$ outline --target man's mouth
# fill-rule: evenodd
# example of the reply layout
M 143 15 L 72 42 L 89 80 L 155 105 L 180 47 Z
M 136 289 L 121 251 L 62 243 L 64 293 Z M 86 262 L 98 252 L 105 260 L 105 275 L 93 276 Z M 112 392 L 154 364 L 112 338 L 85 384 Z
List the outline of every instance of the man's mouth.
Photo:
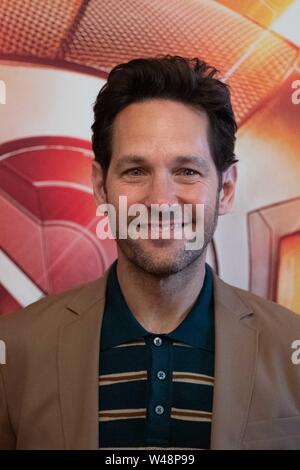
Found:
M 164 224 L 158 223 L 160 224 L 155 223 L 143 224 L 138 224 L 137 227 L 142 229 L 147 228 L 147 227 L 151 229 L 151 227 L 154 229 L 159 229 L 161 230 L 169 228 L 172 230 L 181 228 L 185 226 L 191 225 L 191 223 L 185 223 L 182 222 L 178 223 L 168 223 Z

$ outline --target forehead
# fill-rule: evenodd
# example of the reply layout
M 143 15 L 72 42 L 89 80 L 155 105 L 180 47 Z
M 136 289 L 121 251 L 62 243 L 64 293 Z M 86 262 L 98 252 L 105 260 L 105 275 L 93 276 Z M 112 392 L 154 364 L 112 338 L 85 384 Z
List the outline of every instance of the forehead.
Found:
M 113 127 L 113 136 L 112 144 L 113 156 L 117 157 L 125 153 L 136 153 L 145 155 L 153 152 L 158 153 L 179 154 L 190 152 L 209 155 L 208 134 L 208 118 L 205 112 L 182 103 L 170 100 L 160 100 L 157 99 L 131 104 L 121 111 L 116 117 Z

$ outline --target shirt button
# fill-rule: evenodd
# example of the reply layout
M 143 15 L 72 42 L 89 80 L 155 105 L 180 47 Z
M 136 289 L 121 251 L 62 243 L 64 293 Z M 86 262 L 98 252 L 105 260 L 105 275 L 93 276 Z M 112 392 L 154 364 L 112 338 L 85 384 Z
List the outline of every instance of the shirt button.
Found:
M 159 337 L 155 337 L 153 341 L 154 345 L 157 346 L 161 346 L 162 342 L 162 339 Z
M 163 371 L 161 370 L 157 372 L 157 378 L 161 380 L 164 380 L 166 377 L 166 373 Z
M 155 413 L 159 415 L 162 415 L 164 412 L 164 407 L 161 405 L 157 405 L 155 408 Z

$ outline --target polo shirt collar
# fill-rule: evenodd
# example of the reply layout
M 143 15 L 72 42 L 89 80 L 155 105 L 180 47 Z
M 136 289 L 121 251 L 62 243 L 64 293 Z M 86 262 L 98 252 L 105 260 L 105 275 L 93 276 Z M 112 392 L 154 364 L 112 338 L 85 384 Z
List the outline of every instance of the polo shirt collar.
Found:
M 214 319 L 213 296 L 213 277 L 212 270 L 208 264 L 205 264 L 205 275 L 203 285 L 201 290 L 191 310 L 182 322 L 171 332 L 167 336 L 177 341 L 185 343 L 197 348 L 201 348 L 210 351 L 214 352 Z
M 107 349 L 115 346 L 121 344 L 149 335 L 148 331 L 139 323 L 129 308 L 126 302 L 120 287 L 117 276 L 117 259 L 112 265 L 107 279 L 106 302 L 102 326 L 101 343 L 101 350 Z
M 103 350 L 143 337 L 153 334 L 145 329 L 137 320 L 129 308 L 126 302 L 120 287 L 117 276 L 117 259 L 111 267 L 107 281 L 106 300 L 105 310 L 103 319 L 101 339 L 101 350 Z M 168 334 L 156 335 L 163 337 L 167 337 L 179 342 L 210 351 L 214 351 L 214 323 L 213 300 L 213 277 L 211 267 L 206 263 L 204 282 L 201 290 L 192 309 L 186 317 L 173 331 Z

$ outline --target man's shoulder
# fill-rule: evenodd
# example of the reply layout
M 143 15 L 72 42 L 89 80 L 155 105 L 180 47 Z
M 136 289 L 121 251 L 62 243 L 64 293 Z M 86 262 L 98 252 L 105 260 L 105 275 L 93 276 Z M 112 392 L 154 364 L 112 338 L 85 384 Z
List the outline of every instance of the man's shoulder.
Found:
M 56 360 L 57 349 L 63 330 L 76 322 L 81 322 L 79 327 L 84 329 L 84 320 L 90 318 L 89 314 L 95 311 L 94 304 L 100 304 L 104 284 L 102 277 L 56 294 L 53 294 L 41 299 L 14 313 L 6 315 L 0 317 L 0 340 L 4 345 L 6 357 L 6 366 L 2 369 L 7 381 L 13 383 L 16 367 L 20 372 L 18 380 L 25 377 L 28 367 L 34 368 L 36 376 L 40 375 L 45 366 L 52 371 Z
M 228 316 L 233 317 L 238 321 L 240 326 L 252 329 L 256 334 L 259 339 L 260 363 L 269 367 L 273 360 L 276 367 L 278 363 L 287 370 L 291 377 L 297 377 L 297 381 L 300 385 L 300 369 L 295 367 L 291 359 L 292 354 L 296 345 L 300 339 L 300 315 L 277 303 L 254 294 L 248 291 L 229 284 L 217 278 L 216 281 L 216 287 L 218 292 L 219 312 L 219 317 L 224 314 Z M 242 329 L 237 330 L 242 334 Z M 286 361 L 281 360 L 286 357 Z
M 35 327 L 39 328 L 39 326 L 44 329 L 48 326 L 58 326 L 74 316 L 72 306 L 76 300 L 78 304 L 84 296 L 88 303 L 89 293 L 96 292 L 98 287 L 101 283 L 102 277 L 98 279 L 84 283 L 72 288 L 70 288 L 59 293 L 49 295 L 40 299 L 13 313 L 0 316 L 0 337 L 6 332 L 17 331 L 24 328 L 29 331 L 30 328 Z M 91 296 L 90 301 L 94 301 Z
M 262 325 L 281 325 L 288 328 L 297 327 L 299 332 L 300 322 L 300 315 L 288 308 L 274 301 L 264 298 L 249 291 L 233 285 L 220 278 L 213 270 L 214 282 L 215 302 L 218 303 L 221 308 L 226 307 L 227 309 L 243 316 L 252 313 L 257 321 Z
M 269 315 L 270 312 L 275 316 L 281 316 L 290 317 L 296 320 L 296 321 L 300 320 L 300 315 L 286 307 L 276 302 L 262 297 L 243 289 L 234 286 L 234 288 L 237 294 L 249 304 L 261 315 Z
M 243 289 L 227 284 L 241 300 L 241 301 L 245 303 L 254 314 L 260 325 L 263 329 L 264 326 L 271 330 L 274 328 L 284 331 L 288 329 L 294 332 L 296 331 L 300 332 L 300 316 L 299 314 L 280 304 L 268 299 L 262 297 Z

